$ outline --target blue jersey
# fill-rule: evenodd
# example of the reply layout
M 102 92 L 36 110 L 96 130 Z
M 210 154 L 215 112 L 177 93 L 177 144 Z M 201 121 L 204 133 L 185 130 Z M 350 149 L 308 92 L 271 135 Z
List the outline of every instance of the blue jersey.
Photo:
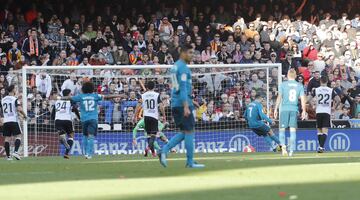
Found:
M 171 97 L 172 101 L 171 103 L 172 107 L 183 107 L 183 102 L 187 102 L 190 108 L 193 108 L 193 104 L 191 96 L 192 94 L 192 83 L 191 70 L 183 60 L 178 60 L 171 69 L 172 90 Z
M 280 106 L 280 112 L 283 111 L 298 111 L 298 105 L 299 97 L 304 96 L 304 89 L 303 85 L 299 83 L 294 80 L 290 80 L 282 83 L 279 87 L 279 95 L 281 95 L 282 99 Z
M 248 105 L 245 111 L 244 116 L 248 123 L 249 128 L 257 128 L 263 125 L 265 125 L 264 124 L 263 120 L 268 121 L 266 122 L 272 123 L 272 120 L 266 115 L 263 112 L 261 103 L 257 102 L 258 101 L 254 101 L 249 104 Z
M 80 103 L 80 109 L 81 121 L 84 122 L 90 120 L 98 120 L 98 110 L 97 105 L 98 107 L 98 102 L 102 100 L 103 99 L 101 95 L 93 93 L 89 94 L 80 94 L 71 98 L 72 101 L 78 103 Z

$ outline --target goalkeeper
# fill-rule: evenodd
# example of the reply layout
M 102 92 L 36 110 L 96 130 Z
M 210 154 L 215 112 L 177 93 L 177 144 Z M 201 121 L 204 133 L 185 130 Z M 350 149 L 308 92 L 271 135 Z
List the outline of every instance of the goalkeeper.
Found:
M 145 125 L 144 118 L 140 119 L 133 130 L 133 145 L 135 145 L 137 144 L 136 140 L 137 132 L 139 129 L 145 129 Z M 165 127 L 165 125 L 159 121 L 158 120 L 158 124 L 159 136 L 160 138 L 163 142 L 168 143 L 168 140 L 164 133 L 162 131 Z M 154 148 L 159 151 L 161 149 L 157 141 L 154 141 Z M 148 152 L 150 151 L 150 147 L 148 145 L 145 150 L 145 154 L 144 155 L 145 157 L 148 156 Z M 148 138 L 147 132 L 145 130 L 144 132 L 144 136 Z M 152 152 L 153 157 L 155 157 L 157 156 L 155 151 Z

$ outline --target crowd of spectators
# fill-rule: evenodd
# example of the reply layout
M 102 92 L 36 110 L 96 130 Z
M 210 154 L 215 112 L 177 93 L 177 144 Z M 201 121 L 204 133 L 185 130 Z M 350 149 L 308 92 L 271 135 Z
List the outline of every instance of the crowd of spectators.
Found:
M 97 92 L 105 94 L 124 93 L 128 98 L 101 102 L 102 120 L 107 123 L 122 123 L 133 124 L 136 120 L 134 109 L 142 90 L 139 77 L 156 76 L 157 89 L 166 105 L 170 105 L 170 83 L 167 77 L 168 70 L 156 67 L 162 64 L 173 64 L 179 57 L 179 49 L 185 44 L 191 44 L 195 50 L 195 56 L 192 64 L 282 63 L 282 74 L 286 75 L 289 69 L 294 68 L 298 73 L 297 80 L 303 84 L 308 96 L 308 111 L 310 119 L 314 119 L 315 99 L 310 95 L 314 89 L 320 85 L 319 76 L 328 76 L 330 80 L 329 85 L 334 88 L 339 97 L 334 99 L 333 114 L 334 119 L 360 118 L 360 86 L 358 81 L 360 76 L 360 17 L 358 13 L 360 2 L 353 0 L 341 0 L 297 1 L 293 0 L 191 1 L 170 2 L 161 0 L 135 1 L 45 1 L 6 0 L 0 6 L 0 97 L 5 95 L 4 87 L 10 84 L 20 84 L 20 79 L 16 72 L 25 65 L 54 66 L 120 65 L 154 65 L 151 69 L 136 70 L 132 69 L 112 70 L 57 70 L 36 72 L 27 76 L 28 96 L 28 114 L 32 117 L 37 116 L 41 123 L 49 123 L 51 95 L 58 95 L 63 88 L 71 89 L 73 94 L 78 94 L 85 79 L 93 81 L 98 85 Z M 241 120 L 244 107 L 257 95 L 266 96 L 266 70 L 239 71 L 235 73 L 226 72 L 229 68 L 200 68 L 195 71 L 204 74 L 200 76 L 194 76 L 194 98 L 199 104 L 196 115 L 198 121 L 216 121 Z M 265 111 L 271 116 L 277 92 L 277 69 L 273 68 L 269 74 L 270 109 Z

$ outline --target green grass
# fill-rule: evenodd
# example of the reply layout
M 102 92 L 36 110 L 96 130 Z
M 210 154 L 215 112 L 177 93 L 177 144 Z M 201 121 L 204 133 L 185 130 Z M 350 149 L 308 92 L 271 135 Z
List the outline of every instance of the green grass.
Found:
M 166 200 L 226 200 L 230 199 L 243 200 L 275 200 L 279 199 L 320 200 L 356 200 L 360 198 L 360 152 L 350 153 L 328 153 L 320 155 L 313 153 L 298 153 L 292 158 L 284 158 L 277 154 L 263 153 L 243 154 L 196 154 L 197 160 L 207 165 L 205 169 L 184 169 L 184 155 L 171 155 L 169 161 L 169 167 L 165 169 L 160 166 L 157 159 L 143 158 L 137 155 L 133 156 L 101 156 L 95 157 L 91 160 L 86 160 L 82 157 L 73 157 L 69 160 L 65 160 L 60 157 L 50 157 L 28 158 L 18 161 L 10 161 L 0 160 L 0 193 L 1 199 L 34 199 L 38 200 L 45 199 L 74 199 L 87 200 L 91 199 Z

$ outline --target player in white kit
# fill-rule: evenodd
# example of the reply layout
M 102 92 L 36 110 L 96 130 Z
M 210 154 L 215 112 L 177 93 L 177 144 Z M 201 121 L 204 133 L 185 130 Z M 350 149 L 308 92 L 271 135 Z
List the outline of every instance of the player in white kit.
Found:
M 78 117 L 80 120 L 80 116 L 78 111 L 74 106 L 73 108 L 72 104 L 70 100 L 57 100 L 54 105 L 52 114 L 55 115 L 55 127 L 59 135 L 59 140 L 61 144 L 65 146 L 65 152 L 64 157 L 65 159 L 69 159 L 69 153 L 73 144 L 74 133 L 73 122 L 74 117 L 73 116 L 72 112 L 74 112 Z M 69 96 L 72 90 L 66 89 L 62 91 L 63 98 L 64 97 Z
M 319 143 L 318 153 L 323 153 L 325 149 L 324 147 L 326 140 L 328 132 L 328 130 L 331 126 L 330 118 L 331 119 L 332 100 L 336 95 L 333 89 L 327 86 L 328 80 L 327 76 L 322 76 L 320 80 L 321 86 L 317 88 L 314 90 L 313 95 L 316 99 L 316 116 L 318 141 Z
M 164 108 L 161 102 L 160 95 L 159 93 L 154 91 L 155 85 L 156 84 L 152 81 L 148 81 L 146 85 L 146 87 L 148 91 L 143 94 L 142 95 L 140 103 L 142 107 L 145 125 L 145 131 L 147 132 L 148 136 L 148 142 L 150 150 L 154 153 L 155 152 L 154 145 L 155 139 L 156 141 L 157 133 L 159 132 L 158 128 L 159 112 L 160 109 L 164 122 L 166 119 L 166 117 Z
M 5 138 L 4 144 L 6 155 L 7 160 L 12 160 L 10 153 L 10 141 L 15 138 L 14 147 L 15 145 L 14 151 L 12 155 L 16 160 L 21 160 L 20 156 L 18 152 L 21 142 L 22 133 L 19 122 L 19 113 L 25 120 L 27 117 L 23 111 L 21 105 L 20 105 L 16 96 L 16 92 L 17 88 L 13 85 L 10 85 L 7 89 L 8 95 L 1 99 L 1 104 L 3 116 L 3 135 Z

